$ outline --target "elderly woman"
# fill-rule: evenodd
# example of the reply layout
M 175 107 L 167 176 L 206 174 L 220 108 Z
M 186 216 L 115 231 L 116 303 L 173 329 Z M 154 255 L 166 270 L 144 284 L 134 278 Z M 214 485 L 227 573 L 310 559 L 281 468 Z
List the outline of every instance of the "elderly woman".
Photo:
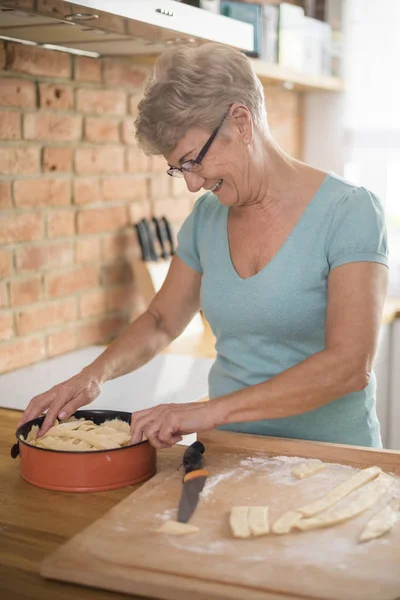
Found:
M 145 313 L 132 323 L 101 356 L 71 379 L 34 398 L 25 411 L 23 422 L 49 409 L 42 429 L 45 433 L 57 416 L 62 419 L 97 397 L 104 382 L 132 371 L 146 363 L 178 336 L 201 306 L 216 338 L 217 357 L 209 376 L 209 401 L 179 405 L 169 404 L 132 413 L 132 442 L 140 441 L 144 433 L 157 448 L 173 445 L 189 432 L 202 432 L 218 427 L 240 432 L 379 447 L 381 441 L 375 403 L 376 381 L 372 368 L 388 279 L 386 234 L 381 203 L 371 192 L 291 158 L 273 141 L 268 127 L 262 88 L 247 57 L 231 48 L 208 43 L 196 48 L 176 48 L 160 57 L 140 103 L 136 122 L 138 142 L 147 153 L 165 156 L 168 176 L 183 177 L 190 192 L 205 190 L 179 232 L 178 248 L 163 286 Z

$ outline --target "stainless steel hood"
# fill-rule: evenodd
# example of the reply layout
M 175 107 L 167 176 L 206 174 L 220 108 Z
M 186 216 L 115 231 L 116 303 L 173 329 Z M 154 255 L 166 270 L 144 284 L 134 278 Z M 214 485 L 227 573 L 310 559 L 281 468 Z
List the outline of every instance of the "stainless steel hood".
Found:
M 183 4 L 173 0 L 80 0 L 79 4 L 61 0 L 0 0 L 0 39 L 14 39 L 47 47 L 54 46 L 67 49 L 73 52 L 105 56 L 115 56 L 141 54 L 157 54 L 170 45 L 183 43 L 194 44 L 206 41 L 215 41 L 244 50 L 252 51 L 253 47 L 253 29 L 252 25 Z

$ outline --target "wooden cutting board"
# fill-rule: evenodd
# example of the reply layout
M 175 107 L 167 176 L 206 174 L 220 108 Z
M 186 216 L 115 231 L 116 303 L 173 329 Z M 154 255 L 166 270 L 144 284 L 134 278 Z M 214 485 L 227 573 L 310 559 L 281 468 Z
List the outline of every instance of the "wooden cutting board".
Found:
M 206 446 L 205 463 L 210 475 L 191 523 L 201 528 L 198 533 L 179 537 L 154 532 L 166 519 L 175 518 L 182 485 L 182 472 L 178 463 L 174 469 L 161 472 L 87 529 L 62 546 L 42 564 L 42 575 L 46 577 L 134 594 L 169 600 L 279 600 L 286 598 L 310 598 L 324 600 L 394 600 L 400 596 L 400 521 L 385 537 L 362 544 L 357 543 L 358 537 L 366 522 L 394 495 L 400 498 L 400 452 L 372 450 L 348 446 L 271 438 L 221 432 L 213 432 L 201 438 Z M 235 505 L 269 505 L 271 522 L 285 512 L 311 502 L 354 474 L 356 468 L 376 465 L 397 477 L 389 492 L 374 507 L 350 521 L 330 528 L 278 536 L 271 535 L 245 540 L 232 538 L 228 520 L 230 508 Z M 330 463 L 324 470 L 307 479 L 297 480 L 290 471 L 300 457 L 317 458 Z

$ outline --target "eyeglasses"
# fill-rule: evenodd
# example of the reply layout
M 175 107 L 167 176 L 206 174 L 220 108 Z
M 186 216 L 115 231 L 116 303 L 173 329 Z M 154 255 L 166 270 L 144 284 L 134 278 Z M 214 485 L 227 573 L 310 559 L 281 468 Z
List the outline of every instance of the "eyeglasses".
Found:
M 187 160 L 182 163 L 180 168 L 176 167 L 172 167 L 167 170 L 167 174 L 173 177 L 184 178 L 184 171 L 189 172 L 195 172 L 201 164 L 201 163 L 209 149 L 217 134 L 229 112 L 229 110 L 224 116 L 221 122 L 214 130 L 204 145 L 195 159 Z

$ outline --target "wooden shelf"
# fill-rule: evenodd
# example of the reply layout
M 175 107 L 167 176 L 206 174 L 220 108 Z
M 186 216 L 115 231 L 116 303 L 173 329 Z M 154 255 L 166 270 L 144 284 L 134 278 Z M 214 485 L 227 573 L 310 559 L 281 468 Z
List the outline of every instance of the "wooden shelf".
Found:
M 257 75 L 263 83 L 269 84 L 280 83 L 288 89 L 293 89 L 299 91 L 318 91 L 339 92 L 344 91 L 344 85 L 342 80 L 337 77 L 331 76 L 320 76 L 303 74 L 298 72 L 283 68 L 276 64 L 266 62 L 259 59 L 251 59 Z
M 344 85 L 342 80 L 337 77 L 331 76 L 317 76 L 304 74 L 280 67 L 278 64 L 271 63 L 257 59 L 250 59 L 253 65 L 257 75 L 263 84 L 282 84 L 286 89 L 304 92 L 316 92 L 320 91 L 337 92 L 344 91 Z M 153 65 L 158 55 L 139 55 L 131 56 L 131 61 L 138 65 L 149 66 Z

